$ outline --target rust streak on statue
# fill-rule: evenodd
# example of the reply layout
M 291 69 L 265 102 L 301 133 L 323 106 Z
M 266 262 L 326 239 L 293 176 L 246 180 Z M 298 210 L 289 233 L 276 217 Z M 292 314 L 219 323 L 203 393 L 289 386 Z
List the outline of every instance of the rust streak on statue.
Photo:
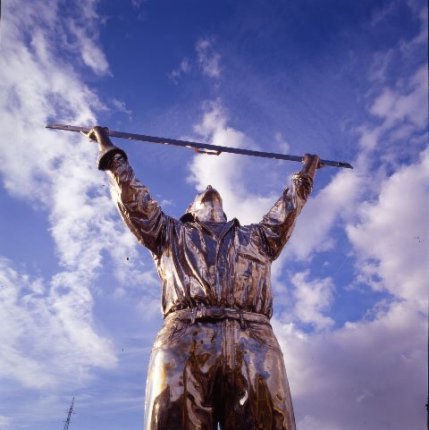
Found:
M 125 222 L 140 242 L 151 252 L 162 283 L 162 310 L 164 317 L 164 326 L 158 334 L 152 349 L 146 391 L 145 430 L 215 430 L 219 427 L 223 430 L 295 430 L 295 423 L 291 397 L 281 350 L 270 324 L 272 313 L 272 294 L 270 280 L 271 263 L 277 258 L 291 235 L 297 218 L 310 194 L 315 173 L 319 165 L 319 156 L 306 155 L 303 167 L 260 223 L 242 226 L 236 218 L 227 222 L 219 192 L 210 186 L 198 196 L 179 220 L 165 214 L 144 185 L 135 176 L 124 151 L 114 146 L 101 127 L 95 127 L 86 135 L 98 142 L 100 151 L 99 168 L 107 171 L 111 178 L 120 211 Z

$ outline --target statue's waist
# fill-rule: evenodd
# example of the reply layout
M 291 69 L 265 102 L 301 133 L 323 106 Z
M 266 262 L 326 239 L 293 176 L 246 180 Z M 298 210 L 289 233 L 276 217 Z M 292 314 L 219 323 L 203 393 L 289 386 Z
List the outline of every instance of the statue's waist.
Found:
M 214 320 L 221 320 L 230 319 L 239 321 L 243 326 L 245 322 L 252 322 L 257 323 L 270 324 L 269 318 L 265 315 L 259 313 L 244 311 L 238 309 L 218 306 L 200 306 L 202 307 L 189 308 L 177 310 L 169 313 L 164 317 L 165 321 L 172 319 L 178 319 L 182 321 L 186 321 L 192 323 L 196 321 L 207 320 L 207 321 Z

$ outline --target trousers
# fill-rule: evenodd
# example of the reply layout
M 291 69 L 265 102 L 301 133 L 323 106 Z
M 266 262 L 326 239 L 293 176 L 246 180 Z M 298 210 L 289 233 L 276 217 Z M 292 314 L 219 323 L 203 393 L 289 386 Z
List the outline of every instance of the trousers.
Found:
M 154 343 L 149 364 L 145 408 L 145 430 L 295 430 L 295 422 L 290 392 L 282 352 L 267 318 L 258 314 L 230 312 L 198 314 L 178 311 L 168 316 Z

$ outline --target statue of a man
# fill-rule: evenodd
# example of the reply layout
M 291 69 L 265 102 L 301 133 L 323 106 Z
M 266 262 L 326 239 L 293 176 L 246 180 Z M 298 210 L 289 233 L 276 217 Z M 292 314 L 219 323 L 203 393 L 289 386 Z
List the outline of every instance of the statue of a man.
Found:
M 125 222 L 138 239 L 152 254 L 162 285 L 162 310 L 165 324 L 156 337 L 150 360 L 146 391 L 145 430 L 215 430 L 219 428 L 225 430 L 295 430 L 295 423 L 291 397 L 281 350 L 270 324 L 272 313 L 272 294 L 270 282 L 270 267 L 291 235 L 297 218 L 311 191 L 314 174 L 320 163 L 318 156 L 306 154 L 302 170 L 293 176 L 292 186 L 288 187 L 260 223 L 242 226 L 237 219 L 227 221 L 219 192 L 210 186 L 198 196 L 179 220 L 165 214 L 144 185 L 137 180 L 124 151 L 113 145 L 102 127 L 94 127 L 87 136 L 98 142 L 100 151 L 99 169 L 107 171 L 111 177 L 118 206 Z

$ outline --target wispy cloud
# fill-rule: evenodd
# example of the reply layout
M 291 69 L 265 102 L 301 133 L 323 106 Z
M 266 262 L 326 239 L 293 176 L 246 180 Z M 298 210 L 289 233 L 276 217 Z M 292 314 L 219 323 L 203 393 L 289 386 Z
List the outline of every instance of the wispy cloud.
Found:
M 132 113 L 133 112 L 129 109 L 128 109 L 126 104 L 124 101 L 114 98 L 113 97 L 112 104 L 117 111 L 124 113 L 130 117 L 131 117 Z
M 131 0 L 131 4 L 135 9 L 139 9 L 142 5 L 142 3 L 146 0 Z
M 0 259 L 0 304 L 3 317 L 0 334 L 1 340 L 1 376 L 3 380 L 16 380 L 25 387 L 43 389 L 55 387 L 57 384 L 66 382 L 72 386 L 83 383 L 88 379 L 90 369 L 95 366 L 106 368 L 114 366 L 116 362 L 111 342 L 98 336 L 93 328 L 91 315 L 92 299 L 85 276 L 79 277 L 77 273 L 63 272 L 52 281 L 52 287 L 46 284 L 43 279 L 32 279 L 27 275 L 18 273 L 7 260 Z M 83 281 L 84 285 L 77 287 Z
M 11 422 L 12 424 L 12 419 L 9 417 L 2 415 L 0 415 L 0 429 L 5 429 L 10 428 Z
M 334 286 L 331 278 L 312 280 L 309 279 L 309 271 L 295 273 L 292 277 L 291 282 L 294 288 L 293 295 L 295 299 L 295 303 L 293 311 L 294 316 L 300 321 L 304 323 L 310 324 L 317 330 L 322 330 L 330 327 L 334 324 L 334 320 L 327 315 L 330 309 L 333 299 Z
M 387 130 L 395 126 L 400 122 L 408 122 L 417 127 L 424 127 L 427 121 L 427 117 L 425 89 L 427 89 L 428 82 L 427 75 L 427 68 L 423 65 L 412 75 L 410 79 L 406 79 L 402 84 L 406 87 L 397 89 L 389 88 L 384 89 L 371 106 L 370 112 L 383 120 L 382 126 L 383 131 Z
M 220 191 L 224 201 L 225 212 L 229 218 L 238 217 L 243 224 L 259 221 L 263 215 L 275 201 L 275 197 L 258 195 L 249 191 L 246 187 L 245 173 L 247 168 L 247 160 L 241 156 L 239 163 L 236 155 L 230 154 L 222 154 L 218 157 L 214 155 L 196 156 L 190 165 L 190 175 L 188 179 L 200 191 L 210 184 Z M 199 124 L 195 125 L 195 132 L 205 140 L 215 145 L 237 147 L 255 147 L 251 139 L 242 132 L 228 125 L 228 116 L 220 100 L 205 103 L 204 114 Z
M 88 37 L 88 27 L 86 28 L 82 26 L 82 22 L 77 22 L 73 19 L 69 19 L 67 22 L 69 32 L 73 37 L 70 48 L 77 53 L 80 53 L 81 58 L 85 65 L 89 67 L 92 71 L 98 75 L 103 75 L 109 72 L 109 66 L 103 51 L 97 44 L 97 40 L 91 37 Z
M 203 73 L 204 74 L 211 78 L 219 78 L 221 75 L 221 68 L 220 63 L 221 59 L 221 55 L 213 49 L 214 42 L 212 38 L 202 38 L 197 41 L 195 46 L 198 62 Z
M 221 55 L 214 49 L 214 38 L 210 37 L 198 39 L 195 45 L 195 53 L 181 59 L 179 65 L 168 73 L 168 77 L 174 84 L 178 84 L 181 79 L 195 70 L 199 71 L 201 74 L 210 78 L 216 79 L 220 78 L 222 71 L 221 64 Z
M 25 266 L 16 266 L 6 259 L 1 259 L 0 271 L 1 283 L 2 342 L 0 346 L 2 379 L 37 389 L 54 389 L 66 381 L 70 389 L 86 382 L 95 368 L 111 368 L 117 364 L 116 350 L 111 340 L 101 334 L 94 317 L 94 283 L 99 273 L 103 254 L 109 256 L 113 264 L 112 270 L 119 284 L 126 279 L 149 282 L 151 278 L 139 263 L 123 265 L 126 258 L 136 262 L 136 243 L 124 229 L 103 186 L 104 178 L 95 172 L 96 147 L 81 137 L 55 133 L 44 128 L 51 118 L 70 123 L 95 124 L 95 109 L 103 106 L 97 97 L 82 81 L 80 68 L 71 66 L 64 59 L 69 55 L 81 57 L 83 67 L 88 66 L 95 74 L 108 73 L 108 64 L 97 42 L 96 33 L 92 29 L 97 19 L 96 2 L 86 2 L 81 11 L 86 20 L 84 24 L 59 11 L 58 3 L 53 0 L 25 8 L 25 13 L 17 13 L 18 3 L 8 2 L 2 17 L 2 55 L 0 61 L 1 120 L 2 144 L 0 148 L 1 172 L 3 183 L 10 194 L 44 211 L 49 219 L 51 234 L 60 271 L 49 279 L 35 277 L 26 273 Z M 78 46 L 65 40 L 73 34 Z
M 213 38 L 199 38 L 195 45 L 196 60 L 192 54 L 191 58 L 185 57 L 181 59 L 179 66 L 168 73 L 168 77 L 175 85 L 185 76 L 191 73 L 193 69 L 199 70 L 204 75 L 216 79 L 220 77 L 222 71 L 220 63 L 221 61 L 221 55 L 217 52 L 215 50 L 213 46 L 214 42 Z
M 286 140 L 281 132 L 277 132 L 274 136 L 276 142 L 277 142 L 279 150 L 286 154 L 288 154 L 290 150 L 290 146 L 288 142 Z
M 189 73 L 192 69 L 191 63 L 190 63 L 189 59 L 185 57 L 181 61 L 178 67 L 177 68 L 172 70 L 168 75 L 169 79 L 176 84 L 177 84 L 180 78 L 185 75 Z

